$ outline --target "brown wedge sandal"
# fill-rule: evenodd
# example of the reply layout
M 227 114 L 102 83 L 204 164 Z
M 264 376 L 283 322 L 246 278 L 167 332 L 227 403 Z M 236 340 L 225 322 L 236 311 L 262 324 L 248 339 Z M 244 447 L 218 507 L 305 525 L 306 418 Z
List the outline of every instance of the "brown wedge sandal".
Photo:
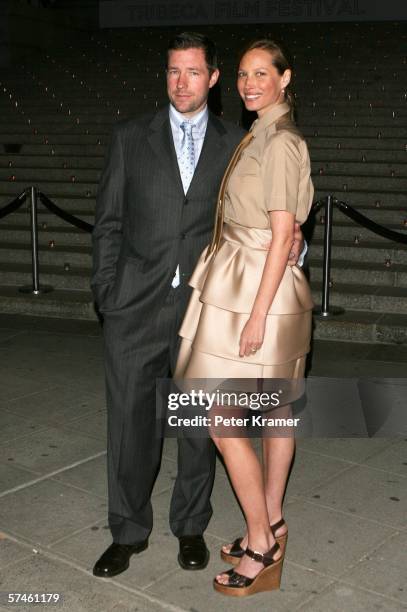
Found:
M 241 537 L 236 539 L 233 543 L 229 553 L 224 552 L 221 548 L 220 555 L 222 560 L 227 563 L 233 565 L 237 565 L 239 561 L 243 555 L 245 551 L 241 546 L 242 539 Z M 286 524 L 283 518 L 277 522 L 270 526 L 272 533 L 280 547 L 284 557 L 286 545 L 288 537 L 288 531 L 284 534 L 278 537 L 277 538 L 275 534 L 277 530 Z
M 280 548 L 277 541 L 270 550 L 263 554 L 247 548 L 244 553 L 252 559 L 263 564 L 264 568 L 253 578 L 249 578 L 236 572 L 233 568 L 223 573 L 228 574 L 228 584 L 219 583 L 215 577 L 213 584 L 215 590 L 227 596 L 243 597 L 255 594 L 261 592 L 274 590 L 280 587 L 281 576 L 284 556 L 282 555 L 277 561 L 273 558 Z

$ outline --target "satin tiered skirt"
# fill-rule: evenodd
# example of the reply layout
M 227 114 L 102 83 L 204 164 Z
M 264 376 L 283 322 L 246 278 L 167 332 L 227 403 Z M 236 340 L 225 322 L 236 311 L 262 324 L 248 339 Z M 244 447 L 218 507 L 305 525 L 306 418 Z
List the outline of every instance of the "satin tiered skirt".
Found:
M 239 357 L 239 343 L 242 330 L 249 317 L 260 283 L 268 251 L 268 245 L 272 239 L 271 230 L 250 228 L 224 223 L 222 241 L 216 256 L 212 254 L 205 262 L 206 248 L 202 253 L 189 283 L 193 291 L 179 334 L 182 339 L 174 378 L 201 378 L 224 379 L 249 378 L 301 378 L 304 374 L 305 358 L 310 346 L 313 301 L 308 283 L 302 270 L 296 266 L 287 267 L 266 319 L 265 334 L 263 344 L 257 352 L 245 357 Z

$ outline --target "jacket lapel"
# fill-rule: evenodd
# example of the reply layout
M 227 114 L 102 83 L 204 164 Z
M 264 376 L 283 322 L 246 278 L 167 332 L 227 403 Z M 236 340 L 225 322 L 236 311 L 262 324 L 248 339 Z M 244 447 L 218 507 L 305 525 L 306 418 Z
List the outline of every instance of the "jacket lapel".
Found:
M 148 142 L 159 160 L 161 168 L 165 171 L 168 176 L 183 193 L 183 188 L 174 146 L 169 117 L 168 108 L 164 108 L 156 114 L 150 124 L 150 133 L 148 137 Z

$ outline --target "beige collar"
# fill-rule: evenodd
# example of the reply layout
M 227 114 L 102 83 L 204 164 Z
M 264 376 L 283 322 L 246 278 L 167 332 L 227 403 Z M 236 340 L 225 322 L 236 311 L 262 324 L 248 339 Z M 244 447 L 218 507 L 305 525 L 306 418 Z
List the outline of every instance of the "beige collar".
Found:
M 261 131 L 275 122 L 284 115 L 290 112 L 290 106 L 285 102 L 275 105 L 261 117 L 255 120 L 250 129 L 253 133 L 254 138 Z

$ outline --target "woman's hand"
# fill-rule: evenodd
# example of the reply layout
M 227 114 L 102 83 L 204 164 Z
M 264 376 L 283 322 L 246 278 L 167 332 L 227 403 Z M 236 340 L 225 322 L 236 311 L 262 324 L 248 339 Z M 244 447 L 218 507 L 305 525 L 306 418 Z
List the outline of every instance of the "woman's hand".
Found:
M 244 327 L 240 336 L 239 351 L 239 356 L 241 357 L 248 356 L 256 352 L 261 346 L 264 339 L 266 319 L 266 315 L 251 315 Z

